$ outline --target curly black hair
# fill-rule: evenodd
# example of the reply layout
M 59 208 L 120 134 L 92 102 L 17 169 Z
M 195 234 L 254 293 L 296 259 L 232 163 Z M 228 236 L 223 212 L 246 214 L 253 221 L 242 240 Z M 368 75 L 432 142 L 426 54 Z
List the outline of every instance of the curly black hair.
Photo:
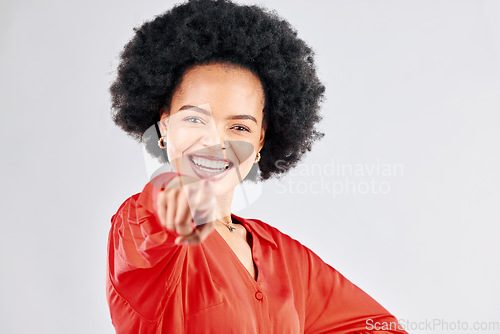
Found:
M 297 32 L 274 12 L 270 12 L 258 6 L 238 5 L 226 0 L 192 0 L 177 6 L 134 29 L 135 35 L 125 46 L 120 55 L 117 78 L 110 88 L 112 100 L 112 117 L 114 122 L 135 139 L 142 141 L 145 131 L 160 120 L 160 110 L 169 106 L 174 92 L 186 70 L 195 65 L 225 62 L 241 66 L 254 72 L 261 79 L 265 96 L 264 119 L 266 127 L 266 137 L 259 164 L 262 180 L 284 173 L 295 166 L 305 152 L 311 150 L 312 143 L 325 135 L 314 127 L 320 121 L 319 106 L 323 99 L 325 88 L 317 77 L 312 50 L 303 40 L 297 37 Z

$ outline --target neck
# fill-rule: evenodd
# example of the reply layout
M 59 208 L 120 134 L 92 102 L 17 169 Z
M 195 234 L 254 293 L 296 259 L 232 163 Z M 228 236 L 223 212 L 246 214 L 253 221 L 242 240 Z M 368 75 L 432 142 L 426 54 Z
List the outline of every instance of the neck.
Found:
M 219 196 L 216 198 L 216 202 L 215 215 L 216 219 L 219 219 L 224 222 L 228 222 L 231 214 L 231 205 L 233 197 L 234 191 L 235 190 L 231 190 L 231 191 L 223 195 Z

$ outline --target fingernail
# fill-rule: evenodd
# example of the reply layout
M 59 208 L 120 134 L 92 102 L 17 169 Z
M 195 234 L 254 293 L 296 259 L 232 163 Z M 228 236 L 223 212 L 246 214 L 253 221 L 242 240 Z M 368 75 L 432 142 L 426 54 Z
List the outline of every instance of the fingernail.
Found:
M 189 240 L 185 240 L 181 243 L 184 245 L 186 245 L 190 244 L 190 241 Z

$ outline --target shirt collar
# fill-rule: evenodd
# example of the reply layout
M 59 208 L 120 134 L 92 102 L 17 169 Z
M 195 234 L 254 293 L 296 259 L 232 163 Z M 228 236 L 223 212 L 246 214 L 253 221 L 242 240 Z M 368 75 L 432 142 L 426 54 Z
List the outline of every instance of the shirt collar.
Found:
M 251 231 L 253 235 L 257 235 L 259 238 L 264 240 L 268 242 L 276 248 L 277 248 L 277 245 L 270 233 L 260 224 L 254 220 L 248 219 L 243 218 L 231 213 L 232 219 L 242 223 L 246 229 Z

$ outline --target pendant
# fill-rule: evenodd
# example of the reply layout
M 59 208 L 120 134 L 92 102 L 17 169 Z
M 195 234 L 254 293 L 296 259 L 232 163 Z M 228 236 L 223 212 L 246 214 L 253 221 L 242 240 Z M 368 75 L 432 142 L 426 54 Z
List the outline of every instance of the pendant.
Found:
M 220 222 L 223 224 L 228 228 L 230 232 L 232 232 L 236 230 L 237 229 L 229 224 L 232 224 L 232 219 L 229 223 L 225 223 L 218 219 L 216 220 Z

